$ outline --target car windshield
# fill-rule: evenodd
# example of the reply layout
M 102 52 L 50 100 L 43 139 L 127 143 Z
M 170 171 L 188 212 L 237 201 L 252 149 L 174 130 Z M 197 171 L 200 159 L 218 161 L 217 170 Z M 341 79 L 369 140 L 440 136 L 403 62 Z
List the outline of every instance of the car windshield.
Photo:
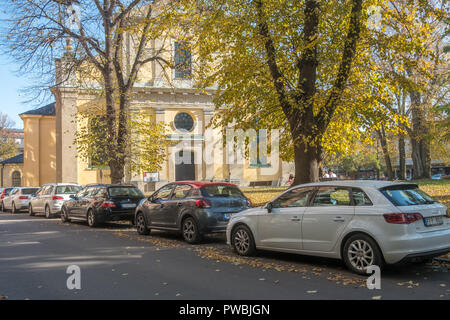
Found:
M 74 194 L 79 193 L 77 192 L 81 190 L 81 186 L 68 185 L 64 186 L 57 186 L 55 194 Z
M 35 193 L 38 189 L 39 188 L 28 188 L 26 189 L 22 189 L 22 194 L 31 194 Z
M 112 187 L 108 188 L 109 195 L 113 197 L 117 196 L 122 197 L 144 197 L 144 196 L 140 190 L 135 187 Z
M 245 197 L 242 193 L 237 187 L 229 185 L 209 185 L 201 188 L 203 192 L 206 196 L 213 197 L 218 196 L 225 197 L 234 196 L 241 197 Z
M 413 186 L 398 186 L 386 188 L 381 190 L 382 193 L 396 206 L 409 206 L 416 205 L 431 204 L 436 202 L 427 194 L 421 190 L 417 186 Z

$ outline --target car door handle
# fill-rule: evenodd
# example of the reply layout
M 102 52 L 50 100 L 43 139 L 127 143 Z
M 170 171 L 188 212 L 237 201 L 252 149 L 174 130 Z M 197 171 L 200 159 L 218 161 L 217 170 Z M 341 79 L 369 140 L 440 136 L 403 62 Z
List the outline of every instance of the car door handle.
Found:
M 295 216 L 291 218 L 291 221 L 300 221 L 301 219 L 296 216 Z
M 345 219 L 339 216 L 338 216 L 334 218 L 333 221 L 338 222 L 344 222 L 345 220 Z

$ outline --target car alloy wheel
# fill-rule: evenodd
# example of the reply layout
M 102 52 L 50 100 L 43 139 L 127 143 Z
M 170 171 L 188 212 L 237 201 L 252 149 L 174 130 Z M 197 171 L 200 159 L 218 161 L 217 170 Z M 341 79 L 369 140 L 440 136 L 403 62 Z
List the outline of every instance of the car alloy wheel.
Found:
M 194 219 L 190 217 L 183 220 L 182 227 L 182 232 L 184 240 L 189 243 L 195 243 L 199 241 L 200 241 L 200 237 L 196 223 Z
M 250 230 L 245 226 L 241 225 L 243 226 L 239 226 L 233 231 L 232 241 L 234 249 L 239 255 L 248 256 L 254 254 L 255 250 L 255 246 L 254 242 L 253 237 Z
M 384 261 L 381 252 L 376 243 L 372 238 L 364 234 L 357 234 L 352 236 L 346 241 L 343 252 L 343 258 L 345 263 L 349 269 L 358 274 L 367 275 L 367 268 L 370 266 L 378 266 L 381 270 L 384 265 Z
M 47 219 L 51 218 L 52 215 L 50 210 L 49 206 L 46 206 L 45 209 L 45 216 Z
M 359 270 L 364 271 L 369 266 L 374 265 L 374 252 L 372 248 L 369 243 L 363 240 L 359 239 L 351 242 L 347 252 L 349 260 L 353 267 Z
M 34 216 L 34 212 L 33 211 L 32 206 L 30 203 L 28 210 L 28 212 L 30 216 Z
M 93 210 L 89 210 L 88 213 L 87 217 L 88 223 L 89 226 L 91 227 L 95 227 L 97 224 L 96 218 L 95 216 L 95 212 L 94 214 Z
M 142 213 L 139 213 L 136 218 L 136 229 L 139 235 L 147 235 L 150 233 L 150 229 L 148 228 L 144 217 Z

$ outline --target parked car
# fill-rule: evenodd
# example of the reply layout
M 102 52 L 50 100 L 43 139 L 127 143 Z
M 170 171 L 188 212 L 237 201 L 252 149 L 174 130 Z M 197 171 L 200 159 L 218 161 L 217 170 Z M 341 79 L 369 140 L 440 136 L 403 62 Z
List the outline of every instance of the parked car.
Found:
M 445 175 L 441 173 L 437 173 L 439 174 L 435 174 L 431 176 L 431 179 L 435 180 L 439 180 L 443 179 Z
M 10 188 L 0 188 L 0 211 L 3 211 L 3 203 L 2 203 L 4 198 L 9 195 L 9 194 L 13 188 L 12 187 Z
M 441 255 L 450 251 L 450 218 L 448 209 L 420 190 L 416 184 L 381 181 L 336 181 L 327 183 L 314 183 L 297 186 L 286 191 L 262 207 L 246 210 L 232 217 L 227 228 L 227 243 L 232 246 L 238 255 L 252 255 L 256 249 L 262 249 L 342 259 L 351 271 L 364 275 L 368 266 L 375 265 L 382 267 L 385 263 L 392 264 L 417 258 L 425 258 Z
M 70 195 L 73 195 L 77 193 L 81 190 L 81 186 L 76 184 L 62 183 L 51 183 L 44 185 L 36 192 L 32 198 L 29 203 L 28 210 L 30 216 L 41 213 L 45 214 L 45 218 L 50 218 L 56 215 L 59 215 L 61 210 L 62 204 L 66 201 L 70 199 Z
M 16 213 L 20 211 L 28 208 L 29 202 L 32 196 L 40 188 L 36 187 L 16 187 L 11 190 L 8 196 L 6 196 L 2 199 L 1 206 L 1 211 L 5 211 L 10 210 L 14 213 Z
M 136 224 L 137 232 L 142 235 L 149 234 L 151 229 L 170 230 L 181 232 L 183 239 L 189 243 L 195 243 L 200 241 L 203 234 L 221 232 L 225 232 L 228 221 L 232 215 L 248 208 L 251 206 L 250 200 L 248 200 L 236 185 L 228 183 L 184 181 L 178 182 L 170 183 L 162 187 L 147 199 L 141 202 L 136 211 Z
M 63 204 L 61 210 L 61 220 L 65 222 L 75 219 L 87 220 L 89 227 L 94 227 L 104 222 L 120 220 L 130 220 L 133 224 L 135 210 L 139 202 L 145 197 L 139 189 L 132 185 L 111 185 L 100 184 L 96 185 L 90 185 L 86 186 L 74 195 L 69 195 L 70 199 Z

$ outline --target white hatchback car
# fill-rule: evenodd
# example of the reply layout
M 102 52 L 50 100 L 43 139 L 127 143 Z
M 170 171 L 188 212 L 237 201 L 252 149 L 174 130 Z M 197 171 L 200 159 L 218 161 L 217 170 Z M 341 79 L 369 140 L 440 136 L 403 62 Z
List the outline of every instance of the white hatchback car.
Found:
M 375 265 L 382 267 L 385 263 L 392 264 L 417 258 L 428 258 L 450 252 L 450 217 L 446 207 L 436 201 L 419 189 L 416 184 L 381 181 L 333 181 L 299 185 L 289 189 L 262 207 L 249 209 L 232 216 L 227 227 L 227 242 L 239 255 L 250 255 L 259 249 L 287 252 L 342 259 L 350 270 L 364 275 L 368 266 Z
M 9 194 L 9 195 L 3 198 L 0 204 L 1 208 L 1 211 L 11 210 L 13 214 L 16 213 L 27 208 L 30 200 L 34 193 L 40 188 L 34 187 L 14 187 Z

